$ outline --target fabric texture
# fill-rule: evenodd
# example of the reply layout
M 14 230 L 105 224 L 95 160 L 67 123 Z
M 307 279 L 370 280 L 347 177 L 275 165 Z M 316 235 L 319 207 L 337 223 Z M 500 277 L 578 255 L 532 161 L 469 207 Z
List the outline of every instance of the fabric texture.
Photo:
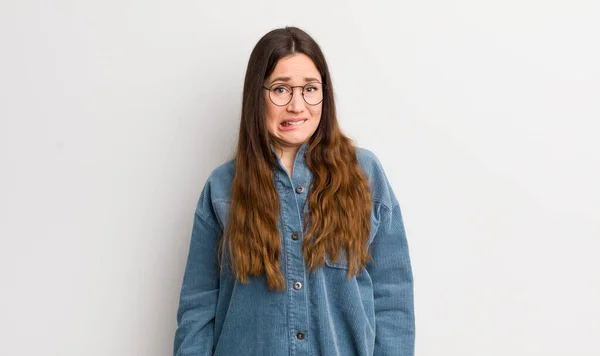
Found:
M 217 245 L 227 223 L 235 165 L 232 160 L 216 168 L 209 177 L 199 198 L 195 212 L 188 257 L 181 290 L 174 344 L 174 356 L 290 355 L 357 356 L 414 356 L 415 328 L 413 293 L 413 278 L 406 236 L 400 206 L 377 157 L 367 149 L 357 148 L 357 157 L 361 167 L 369 178 L 372 204 L 369 250 L 374 260 L 355 277 L 347 279 L 348 264 L 345 260 L 332 261 L 327 257 L 325 265 L 314 273 L 307 270 L 302 254 L 303 214 L 307 213 L 305 202 L 308 196 L 312 175 L 305 161 L 305 155 L 308 145 L 304 144 L 297 153 L 291 178 L 279 161 L 274 174 L 275 186 L 280 197 L 281 211 L 278 226 L 282 241 L 280 265 L 286 281 L 286 291 L 278 292 L 268 290 L 265 276 L 250 276 L 247 285 L 236 281 L 226 269 L 220 272 L 217 262 Z

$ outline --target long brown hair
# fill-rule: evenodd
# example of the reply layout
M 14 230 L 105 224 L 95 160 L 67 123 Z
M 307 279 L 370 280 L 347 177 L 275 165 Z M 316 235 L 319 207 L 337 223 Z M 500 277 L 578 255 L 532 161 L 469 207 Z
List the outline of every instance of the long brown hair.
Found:
M 311 58 L 321 75 L 325 90 L 320 123 L 316 131 L 308 141 L 309 146 L 306 152 L 306 162 L 313 174 L 313 181 L 308 194 L 308 212 L 304 224 L 303 255 L 308 267 L 312 272 L 323 265 L 327 255 L 333 262 L 340 258 L 346 258 L 349 266 L 347 277 L 355 275 L 372 260 L 367 248 L 370 229 L 370 219 L 371 205 L 369 184 L 358 164 L 355 147 L 350 139 L 341 132 L 337 121 L 331 77 L 323 54 L 317 43 L 306 32 L 294 27 L 286 27 L 269 32 L 260 39 L 254 48 L 249 59 L 244 83 L 242 109 L 229 218 L 219 250 L 223 252 L 224 244 L 228 250 L 233 273 L 242 283 L 246 283 L 249 275 L 265 274 L 269 289 L 282 291 L 285 287 L 285 279 L 280 270 L 281 237 L 277 227 L 280 211 L 280 200 L 273 181 L 273 175 L 277 162 L 271 151 L 271 145 L 277 146 L 267 131 L 265 116 L 266 101 L 263 91 L 264 80 L 271 74 L 280 59 L 300 52 Z

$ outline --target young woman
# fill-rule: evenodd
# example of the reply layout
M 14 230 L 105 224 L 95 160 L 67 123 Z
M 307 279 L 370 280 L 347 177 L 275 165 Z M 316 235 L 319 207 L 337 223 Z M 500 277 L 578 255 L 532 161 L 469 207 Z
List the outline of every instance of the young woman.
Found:
M 215 169 L 209 177 L 198 201 L 180 299 L 174 355 L 265 355 L 341 355 L 413 355 L 415 334 L 412 271 L 400 206 L 376 156 L 368 150 L 356 147 L 341 131 L 337 122 L 332 82 L 324 56 L 316 42 L 299 28 L 288 27 L 271 31 L 261 38 L 251 53 L 245 77 L 239 138 L 235 159 Z

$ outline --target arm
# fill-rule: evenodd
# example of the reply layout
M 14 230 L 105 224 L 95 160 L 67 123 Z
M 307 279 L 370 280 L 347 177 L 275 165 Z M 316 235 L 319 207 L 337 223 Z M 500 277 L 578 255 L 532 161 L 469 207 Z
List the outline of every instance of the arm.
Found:
M 219 288 L 219 274 L 217 258 L 217 245 L 222 232 L 215 218 L 203 207 L 211 205 L 202 198 L 207 196 L 203 194 L 194 215 L 194 221 L 189 250 L 181 291 L 177 319 L 178 326 L 176 330 L 174 344 L 174 356 L 208 356 L 212 355 L 215 313 Z
M 372 279 L 374 296 L 376 341 L 375 341 L 374 356 L 414 356 L 415 330 L 413 295 L 413 279 L 408 247 L 400 207 L 394 198 L 394 203 L 391 210 L 384 206 L 380 206 L 381 221 L 370 247 L 374 262 L 368 264 L 367 269 Z

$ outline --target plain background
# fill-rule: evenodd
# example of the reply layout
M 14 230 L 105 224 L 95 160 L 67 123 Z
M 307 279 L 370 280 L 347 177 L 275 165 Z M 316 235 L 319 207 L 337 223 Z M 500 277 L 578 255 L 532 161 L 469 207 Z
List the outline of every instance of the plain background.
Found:
M 2 0 L 0 12 L 0 355 L 170 355 L 179 293 L 197 198 L 211 169 L 232 157 L 237 136 L 243 79 L 249 54 L 260 37 L 271 29 L 291 24 L 303 28 L 321 44 L 332 72 L 341 126 L 359 144 L 379 156 L 402 206 L 414 267 L 417 321 L 417 355 L 483 356 L 508 355 L 600 355 L 600 187 L 600 68 L 600 7 L 597 1 L 494 1 L 440 0 L 380 2 L 274 1 L 46 1 Z

